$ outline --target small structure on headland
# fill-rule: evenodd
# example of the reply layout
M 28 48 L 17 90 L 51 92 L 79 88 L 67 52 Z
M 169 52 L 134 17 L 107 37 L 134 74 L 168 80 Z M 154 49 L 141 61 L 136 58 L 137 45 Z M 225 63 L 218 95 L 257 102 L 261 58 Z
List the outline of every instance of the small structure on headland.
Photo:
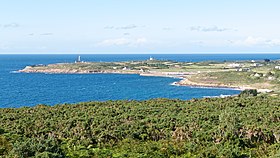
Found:
M 150 56 L 149 60 L 152 61 L 156 60 Z
M 238 68 L 241 67 L 241 64 L 237 63 L 230 63 L 232 64 L 228 64 L 228 67 L 234 68 Z
M 250 72 L 252 70 L 249 68 L 237 68 L 236 71 L 241 72 Z
M 83 61 L 81 61 L 81 56 L 78 56 L 77 61 L 76 59 L 75 63 L 83 63 Z
M 254 63 L 250 66 L 256 67 L 260 67 L 264 65 L 260 63 L 259 63 Z

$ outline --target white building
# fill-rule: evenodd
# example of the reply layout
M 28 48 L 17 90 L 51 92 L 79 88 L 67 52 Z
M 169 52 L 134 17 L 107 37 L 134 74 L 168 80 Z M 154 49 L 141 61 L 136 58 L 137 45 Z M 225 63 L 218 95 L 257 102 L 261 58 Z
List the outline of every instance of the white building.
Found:
M 81 56 L 78 56 L 77 61 L 76 59 L 75 63 L 80 63 L 84 61 L 81 61 Z
M 260 67 L 264 65 L 259 63 L 255 63 L 251 65 L 254 67 Z
M 249 68 L 239 68 L 235 71 L 242 72 L 248 72 L 252 70 Z
M 228 66 L 234 68 L 241 67 L 241 64 L 235 63 L 231 63 L 233 64 L 229 64 Z
M 253 76 L 256 77 L 261 77 L 261 75 L 257 73 Z
M 275 80 L 275 77 L 271 76 L 270 77 L 269 75 L 268 80 Z

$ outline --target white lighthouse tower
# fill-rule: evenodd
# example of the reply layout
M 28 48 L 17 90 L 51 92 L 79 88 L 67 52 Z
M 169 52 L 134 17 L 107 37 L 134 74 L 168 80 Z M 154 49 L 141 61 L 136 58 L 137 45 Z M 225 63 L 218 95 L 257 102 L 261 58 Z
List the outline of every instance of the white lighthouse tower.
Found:
M 76 59 L 75 63 L 80 63 L 81 61 L 81 56 L 78 56 L 77 61 Z

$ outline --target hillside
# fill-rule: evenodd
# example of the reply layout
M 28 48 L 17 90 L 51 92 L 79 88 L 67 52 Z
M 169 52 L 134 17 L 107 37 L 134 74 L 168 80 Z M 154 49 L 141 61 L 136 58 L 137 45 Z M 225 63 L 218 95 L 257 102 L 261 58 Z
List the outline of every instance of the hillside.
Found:
M 144 101 L 119 101 L 91 102 L 68 105 L 59 105 L 53 106 L 39 105 L 35 107 L 31 107 L 0 109 L 0 155 L 3 157 L 173 157 L 275 157 L 280 156 L 280 101 L 277 97 L 261 96 L 254 97 L 247 95 L 238 97 L 203 99 L 195 99 L 188 101 L 160 99 L 156 99 Z
M 180 78 L 183 80 L 176 85 L 191 86 L 216 87 L 223 87 L 234 88 L 242 90 L 249 89 L 256 89 L 260 92 L 270 93 L 272 95 L 278 95 L 279 97 L 280 91 L 279 87 L 280 81 L 280 61 L 277 60 L 273 61 L 231 61 L 217 62 L 213 61 L 195 62 L 182 62 L 158 60 L 146 60 L 144 61 L 136 61 L 114 62 L 87 62 L 65 63 L 60 63 L 45 65 L 35 65 L 27 66 L 23 69 L 18 71 L 24 73 L 37 73 L 60 74 L 82 74 L 105 73 L 133 74 L 137 74 L 145 76 L 152 76 L 175 77 Z

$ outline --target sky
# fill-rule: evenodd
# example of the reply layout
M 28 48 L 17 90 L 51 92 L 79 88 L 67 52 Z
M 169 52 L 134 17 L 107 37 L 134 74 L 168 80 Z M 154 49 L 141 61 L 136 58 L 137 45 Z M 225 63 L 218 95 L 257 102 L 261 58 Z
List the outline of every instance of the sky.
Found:
M 280 52 L 280 0 L 236 0 L 232 1 L 218 0 L 0 0 L 0 54 L 19 53 L 113 53 L 228 53 L 275 53 Z

